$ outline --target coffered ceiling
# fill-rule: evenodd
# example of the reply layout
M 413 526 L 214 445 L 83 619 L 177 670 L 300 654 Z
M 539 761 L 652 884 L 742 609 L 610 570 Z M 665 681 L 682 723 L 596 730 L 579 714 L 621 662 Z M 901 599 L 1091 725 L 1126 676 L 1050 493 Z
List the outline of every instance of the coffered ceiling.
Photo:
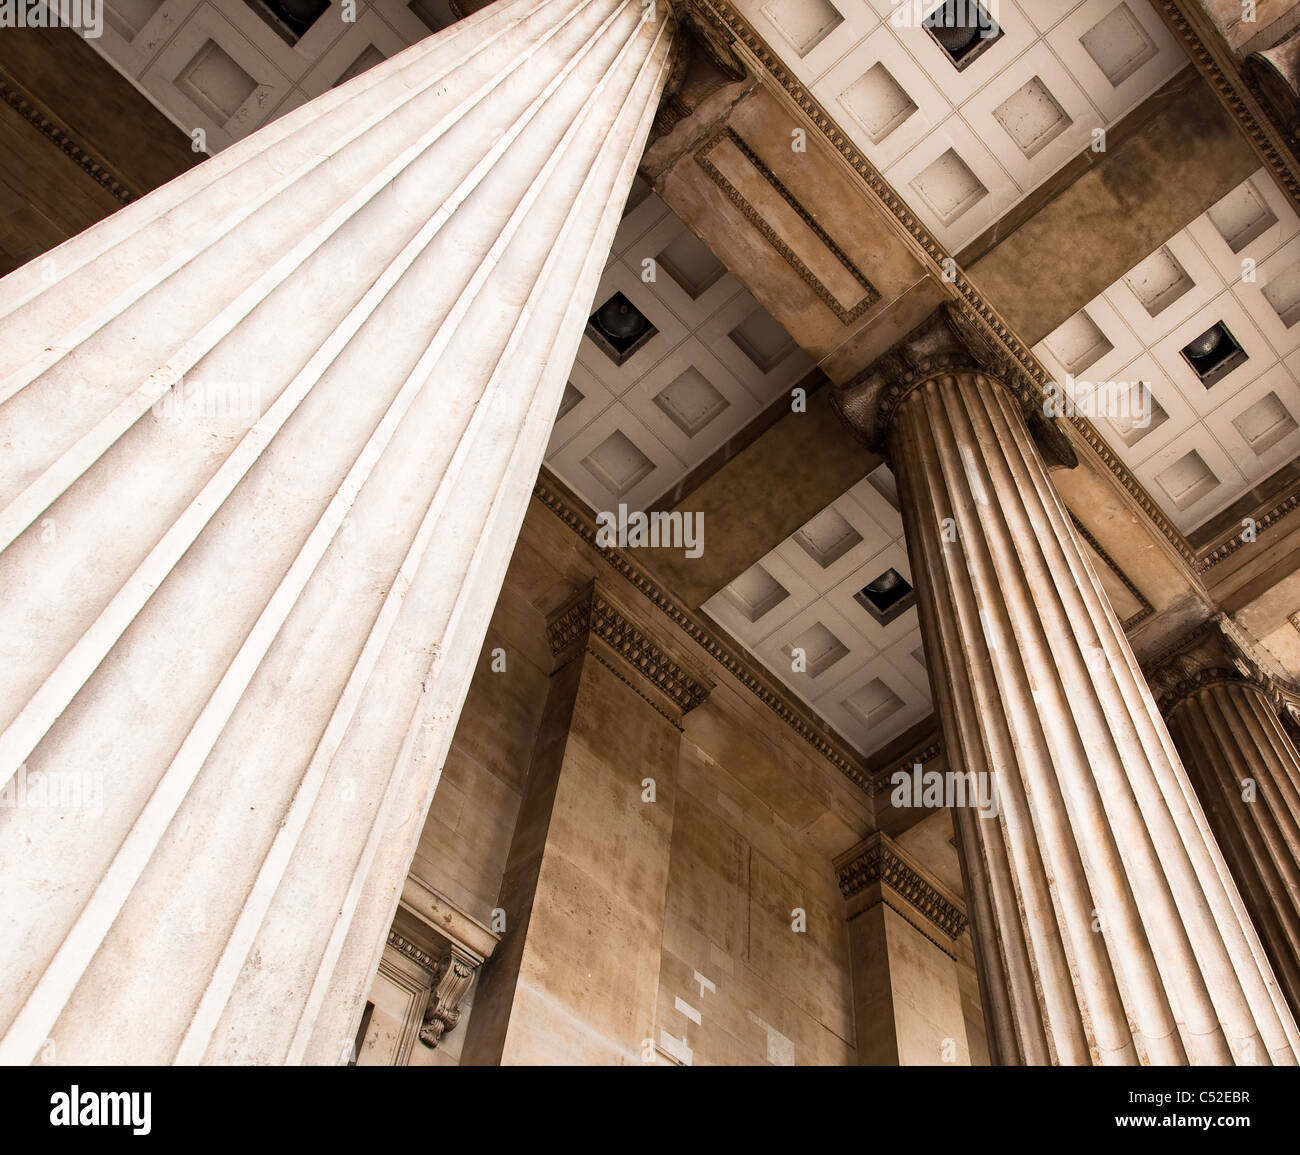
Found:
M 864 754 L 891 740 L 932 712 L 916 608 L 883 623 L 860 599 L 860 592 L 892 571 L 910 585 L 911 578 L 893 475 L 881 465 L 704 604 L 703 609 Z
M 1262 169 L 1144 259 L 1035 347 L 1035 353 L 1181 530 L 1188 534 L 1300 453 L 1300 219 Z M 1240 353 L 1201 376 L 1182 350 L 1219 325 L 1220 356 L 1239 345 Z
M 295 43 L 291 32 L 261 0 L 105 0 L 104 35 L 88 42 L 136 84 L 187 134 L 203 129 L 208 152 L 214 153 L 250 132 L 451 23 L 455 18 L 446 0 L 356 0 L 356 20 L 344 21 L 339 0 L 334 0 Z
M 984 9 L 1001 32 L 959 69 L 920 17 L 941 6 L 930 0 L 737 0 L 736 7 L 950 252 L 957 252 L 1072 158 L 1092 145 L 1094 129 L 1109 127 L 1186 65 L 1185 57 L 1149 4 L 1141 0 L 985 0 Z
M 683 223 L 639 178 L 594 301 L 597 308 L 618 292 L 654 326 L 655 334 L 620 365 L 588 336 L 583 339 L 548 448 L 547 464 L 596 510 L 646 508 L 802 378 L 814 363 Z

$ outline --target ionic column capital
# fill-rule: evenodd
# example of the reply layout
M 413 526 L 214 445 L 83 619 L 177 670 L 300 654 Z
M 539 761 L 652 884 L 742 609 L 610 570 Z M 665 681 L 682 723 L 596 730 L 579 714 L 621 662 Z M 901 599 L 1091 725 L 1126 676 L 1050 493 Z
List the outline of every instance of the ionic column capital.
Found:
M 1227 614 L 1220 613 L 1206 620 L 1154 656 L 1144 665 L 1148 684 L 1162 714 L 1167 717 L 1186 699 L 1209 687 L 1222 684 L 1251 685 L 1267 699 L 1274 710 L 1293 731 L 1300 731 L 1300 690 L 1259 649 Z
M 936 311 L 847 384 L 836 388 L 832 403 L 839 416 L 869 448 L 891 459 L 894 418 L 903 400 L 919 386 L 944 375 L 963 375 L 975 378 L 983 388 L 1005 391 L 1015 398 L 1038 447 L 1048 464 L 1072 468 L 1078 463 L 1068 437 L 1045 415 L 1042 391 L 993 343 L 959 305 L 950 302 Z

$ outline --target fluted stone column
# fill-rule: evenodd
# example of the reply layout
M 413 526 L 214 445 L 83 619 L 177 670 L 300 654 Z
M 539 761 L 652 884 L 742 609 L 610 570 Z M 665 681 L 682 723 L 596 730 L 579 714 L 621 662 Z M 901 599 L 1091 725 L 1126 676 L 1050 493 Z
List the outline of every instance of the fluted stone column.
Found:
M 951 770 L 993 776 L 997 816 L 955 808 L 991 1051 L 1000 1063 L 1294 1064 L 1300 1044 L 1297 1031 L 1123 632 L 1083 552 L 1017 399 L 1006 385 L 982 372 L 941 324 L 920 333 L 841 394 L 840 409 L 861 428 L 884 434 L 898 483 L 936 705 Z
M 1213 633 L 1153 673 L 1152 683 L 1176 746 L 1293 1013 L 1300 1015 L 1300 755 L 1282 724 L 1265 685 L 1243 678 L 1228 660 L 1218 660 L 1204 652 L 1217 644 Z
M 0 819 L 0 1062 L 334 1062 L 345 1060 L 623 206 L 662 88 L 673 28 L 669 14 L 633 0 L 501 0 L 260 131 L 0 282 L 0 781 L 9 791 Z M 73 775 L 102 806 L 51 805 L 48 785 Z

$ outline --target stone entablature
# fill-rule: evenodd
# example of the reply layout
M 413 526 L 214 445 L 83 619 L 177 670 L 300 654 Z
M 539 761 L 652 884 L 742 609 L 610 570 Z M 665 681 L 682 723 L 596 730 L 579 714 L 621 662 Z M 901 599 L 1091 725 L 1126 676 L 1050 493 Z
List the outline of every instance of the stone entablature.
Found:
M 680 718 L 706 700 L 714 684 L 690 658 L 681 653 L 669 653 L 666 642 L 657 637 L 648 623 L 593 580 L 550 618 L 547 627 L 548 640 L 559 667 L 586 651 L 592 654 L 680 729 Z

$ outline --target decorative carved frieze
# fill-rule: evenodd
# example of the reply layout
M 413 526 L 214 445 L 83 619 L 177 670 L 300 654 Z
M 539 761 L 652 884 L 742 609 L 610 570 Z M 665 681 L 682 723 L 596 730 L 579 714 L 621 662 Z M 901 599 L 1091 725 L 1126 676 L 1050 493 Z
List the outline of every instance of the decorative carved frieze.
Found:
M 1254 533 L 1251 537 L 1244 536 L 1239 525 L 1234 527 L 1230 536 L 1205 551 L 1197 561 L 1195 567 L 1198 572 L 1203 572 L 1222 562 L 1234 554 L 1246 544 L 1253 544 L 1261 534 L 1270 529 L 1300 508 L 1300 484 L 1297 484 L 1271 506 L 1263 511 L 1253 515 Z
M 689 668 L 685 656 L 671 657 L 659 643 L 650 637 L 649 626 L 592 581 L 548 621 L 547 639 L 556 658 L 568 659 L 582 651 L 590 652 L 669 720 L 680 727 L 680 718 L 705 700 L 713 686 L 703 675 Z M 605 649 L 592 646 L 593 639 L 604 644 Z
M 932 742 L 904 757 L 893 762 L 873 776 L 870 782 L 870 794 L 877 796 L 892 788 L 894 776 L 901 771 L 910 773 L 941 755 L 943 749 L 937 737 Z
M 399 934 L 395 930 L 390 929 L 387 936 L 387 942 L 389 946 L 424 969 L 432 972 L 438 964 L 438 960 L 427 951 Z
M 841 892 L 846 900 L 857 899 L 855 915 L 882 903 L 893 906 L 888 900 L 891 894 L 904 902 L 911 911 L 925 919 L 950 940 L 958 938 L 968 927 L 968 918 L 963 903 L 909 854 L 885 834 L 877 832 L 834 861 Z
M 0 69 L 0 99 L 20 115 L 39 133 L 123 205 L 131 203 L 139 194 L 126 180 L 74 135 L 74 131 L 15 79 Z

